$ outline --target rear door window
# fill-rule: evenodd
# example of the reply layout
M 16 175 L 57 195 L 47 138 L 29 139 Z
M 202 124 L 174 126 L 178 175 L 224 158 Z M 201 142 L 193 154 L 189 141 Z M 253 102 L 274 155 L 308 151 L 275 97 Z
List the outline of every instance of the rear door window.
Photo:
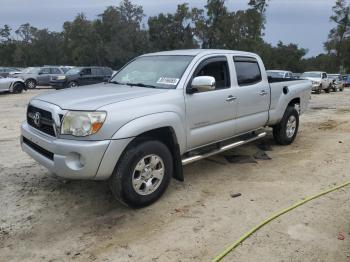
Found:
M 92 68 L 92 75 L 96 75 L 101 76 L 103 75 L 103 70 L 100 68 Z
M 51 74 L 61 74 L 62 73 L 60 69 L 56 68 L 51 68 Z
M 233 57 L 234 61 L 236 72 L 238 84 L 240 86 L 254 85 L 262 81 L 262 77 L 260 68 L 258 62 L 255 58 L 245 57 Z
M 81 70 L 81 74 L 84 75 L 91 75 L 92 74 L 91 69 L 92 68 L 85 68 Z
M 50 74 L 50 68 L 43 68 L 41 71 L 42 74 Z

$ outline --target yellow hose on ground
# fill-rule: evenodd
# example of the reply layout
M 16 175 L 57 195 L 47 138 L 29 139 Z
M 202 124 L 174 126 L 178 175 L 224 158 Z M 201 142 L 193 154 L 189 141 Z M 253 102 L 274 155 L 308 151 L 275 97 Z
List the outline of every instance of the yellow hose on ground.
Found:
M 340 189 L 350 185 L 350 181 L 341 185 L 330 189 L 313 196 L 311 196 L 294 204 L 288 208 L 284 209 L 268 218 L 256 226 L 246 233 L 235 242 L 229 246 L 221 253 L 212 260 L 212 262 L 216 262 L 220 261 L 228 254 L 249 237 L 255 232 L 259 229 L 273 220 L 290 211 L 310 201 L 315 199 L 332 192 Z

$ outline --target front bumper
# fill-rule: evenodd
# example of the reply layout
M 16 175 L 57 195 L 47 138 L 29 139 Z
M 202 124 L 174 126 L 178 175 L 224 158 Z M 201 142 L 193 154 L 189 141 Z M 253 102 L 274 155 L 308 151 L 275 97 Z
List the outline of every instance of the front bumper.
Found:
M 120 156 L 131 139 L 94 141 L 86 141 L 62 139 L 47 135 L 33 128 L 24 122 L 21 127 L 21 144 L 22 150 L 28 154 L 35 160 L 44 166 L 57 176 L 68 179 L 106 180 L 112 174 L 115 166 Z

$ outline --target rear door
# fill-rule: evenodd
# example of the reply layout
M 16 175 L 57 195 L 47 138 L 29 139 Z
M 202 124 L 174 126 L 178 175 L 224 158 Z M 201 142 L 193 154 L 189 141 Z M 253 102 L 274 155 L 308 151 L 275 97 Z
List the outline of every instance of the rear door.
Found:
M 94 83 L 99 83 L 103 82 L 104 78 L 104 76 L 102 68 L 92 68 L 93 82 Z
M 236 129 L 237 133 L 242 133 L 263 127 L 268 121 L 270 101 L 270 87 L 266 75 L 262 75 L 265 70 L 264 66 L 260 58 L 259 60 L 254 57 L 242 56 L 233 56 L 233 62 L 236 74 L 237 88 L 235 95 L 237 98 L 237 110 Z
M 79 80 L 79 85 L 89 85 L 95 83 L 94 80 L 94 76 L 92 74 L 92 69 L 90 68 L 85 68 L 81 70 Z
M 230 67 L 226 56 L 217 56 L 203 59 L 196 67 L 191 74 L 192 76 L 187 86 L 189 87 L 193 79 L 197 76 L 211 76 L 215 78 L 216 82 L 215 90 L 203 92 L 198 92 L 191 94 L 185 93 L 187 125 L 187 139 L 188 149 L 192 149 L 198 147 L 231 137 L 234 135 L 234 128 L 235 108 L 236 102 L 233 96 L 233 88 L 230 76 Z

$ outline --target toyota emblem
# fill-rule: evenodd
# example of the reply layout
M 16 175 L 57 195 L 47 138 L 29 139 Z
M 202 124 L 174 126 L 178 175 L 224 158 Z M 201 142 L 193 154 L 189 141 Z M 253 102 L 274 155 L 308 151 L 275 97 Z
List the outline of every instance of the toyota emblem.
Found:
M 36 112 L 33 117 L 33 120 L 36 126 L 40 127 L 41 123 L 41 114 L 38 112 Z

